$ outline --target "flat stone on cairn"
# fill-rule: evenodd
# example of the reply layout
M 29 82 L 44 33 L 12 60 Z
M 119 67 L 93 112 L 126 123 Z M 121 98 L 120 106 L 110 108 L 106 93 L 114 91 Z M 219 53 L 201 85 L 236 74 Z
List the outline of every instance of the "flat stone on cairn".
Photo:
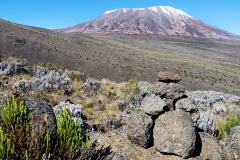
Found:
M 181 79 L 180 75 L 176 73 L 172 72 L 159 72 L 158 75 L 158 81 L 162 82 L 171 83 L 169 82 L 174 82 L 175 83 L 180 81 Z

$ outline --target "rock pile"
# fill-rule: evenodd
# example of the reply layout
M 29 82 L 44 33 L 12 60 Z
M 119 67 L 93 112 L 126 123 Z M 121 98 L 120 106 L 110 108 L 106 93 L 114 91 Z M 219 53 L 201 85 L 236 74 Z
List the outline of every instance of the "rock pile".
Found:
M 139 94 L 143 97 L 138 102 L 140 106 L 135 112 L 131 118 L 128 128 L 127 135 L 131 142 L 146 148 L 154 145 L 159 152 L 177 155 L 184 158 L 188 158 L 193 156 L 205 159 L 233 159 L 231 152 L 236 152 L 239 148 L 236 141 L 231 140 L 232 148 L 228 147 L 219 145 L 216 139 L 209 134 L 215 135 L 217 131 L 217 124 L 213 114 L 219 114 L 230 110 L 220 106 L 212 102 L 220 102 L 219 99 L 224 100 L 228 100 L 236 104 L 240 104 L 239 97 L 217 94 L 214 98 L 208 98 L 210 102 L 204 100 L 207 98 L 198 98 L 195 92 L 191 96 L 187 96 L 185 87 L 175 82 L 180 82 L 180 75 L 161 72 L 159 74 L 159 81 L 152 85 L 152 91 L 146 94 Z M 233 129 L 234 131 L 233 135 L 236 139 L 240 134 Z M 208 106 L 209 110 L 204 109 Z M 208 147 L 213 145 L 213 147 Z

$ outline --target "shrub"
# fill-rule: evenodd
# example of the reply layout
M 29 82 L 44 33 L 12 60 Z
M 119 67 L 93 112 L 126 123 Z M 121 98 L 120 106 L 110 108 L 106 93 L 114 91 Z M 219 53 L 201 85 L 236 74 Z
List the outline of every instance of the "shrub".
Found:
M 40 159 L 44 153 L 49 153 L 49 136 L 47 132 L 41 136 L 37 137 L 37 135 L 33 135 L 34 138 L 32 138 L 32 134 L 31 122 L 30 115 L 24 102 L 13 97 L 7 100 L 7 101 L 3 106 L 0 111 L 1 118 L 0 121 L 1 126 L 0 129 L 0 159 Z
M 0 110 L 0 159 L 9 160 L 16 159 L 20 160 L 37 159 L 55 159 L 59 160 L 72 159 L 77 159 L 81 160 L 86 159 L 101 159 L 108 156 L 111 152 L 111 147 L 104 148 L 100 146 L 95 142 L 91 144 L 88 138 L 87 133 L 81 129 L 79 124 L 75 123 L 71 118 L 71 112 L 65 108 L 61 111 L 57 117 L 57 132 L 56 139 L 52 140 L 49 135 L 49 131 L 47 130 L 42 131 L 39 135 L 34 135 L 32 132 L 31 119 L 30 114 L 24 102 L 17 98 L 12 97 L 11 99 L 8 99 L 6 103 L 4 103 Z
M 238 111 L 234 113 L 227 117 L 225 121 L 224 122 L 219 124 L 218 126 L 219 130 L 219 137 L 222 138 L 226 137 L 226 135 L 228 135 L 230 130 L 232 127 L 240 125 L 240 111 Z
M 140 93 L 140 88 L 138 84 L 138 82 L 139 81 L 130 79 L 122 88 L 122 90 L 125 96 L 129 94 L 136 94 Z
M 81 130 L 80 125 L 80 124 L 74 122 L 74 121 L 71 117 L 71 112 L 64 107 L 64 108 L 57 116 L 57 141 L 55 153 L 55 159 L 72 159 L 74 158 L 89 147 L 90 143 L 89 139 L 88 139 L 87 135 L 85 136 L 83 131 Z

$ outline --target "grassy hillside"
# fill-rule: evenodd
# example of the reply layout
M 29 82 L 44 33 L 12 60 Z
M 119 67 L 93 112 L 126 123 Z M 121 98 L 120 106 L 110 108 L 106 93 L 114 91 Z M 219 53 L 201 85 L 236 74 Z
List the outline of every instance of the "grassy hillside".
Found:
M 10 55 L 26 58 L 30 64 L 35 64 L 39 62 L 53 62 L 70 69 L 85 71 L 91 76 L 98 79 L 105 78 L 111 79 L 117 81 L 125 81 L 129 79 L 135 79 L 148 81 L 152 82 L 156 80 L 157 71 L 173 71 L 179 73 L 183 79 L 181 83 L 190 89 L 207 90 L 216 90 L 240 95 L 240 47 L 239 49 L 240 41 L 221 40 L 211 39 L 201 39 L 185 37 L 152 35 L 127 35 L 105 34 L 68 34 L 60 33 L 40 28 L 19 25 L 0 20 L 0 52 L 1 56 Z

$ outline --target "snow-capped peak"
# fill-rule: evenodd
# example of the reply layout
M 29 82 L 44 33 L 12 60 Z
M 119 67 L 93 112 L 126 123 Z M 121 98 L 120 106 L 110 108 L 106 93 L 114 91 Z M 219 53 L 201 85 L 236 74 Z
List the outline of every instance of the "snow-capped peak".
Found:
M 110 10 L 105 12 L 104 14 L 108 14 L 112 12 L 114 12 L 120 9 L 116 9 L 114 10 Z
M 175 8 L 168 6 L 152 6 L 154 7 L 142 8 L 122 8 L 108 11 L 103 14 L 107 14 L 118 11 L 124 12 L 133 11 L 145 10 L 149 10 L 156 13 L 161 12 L 167 15 L 173 15 L 177 16 L 178 15 L 182 15 L 190 17 L 192 17 L 183 11 L 178 9 L 175 9 Z

